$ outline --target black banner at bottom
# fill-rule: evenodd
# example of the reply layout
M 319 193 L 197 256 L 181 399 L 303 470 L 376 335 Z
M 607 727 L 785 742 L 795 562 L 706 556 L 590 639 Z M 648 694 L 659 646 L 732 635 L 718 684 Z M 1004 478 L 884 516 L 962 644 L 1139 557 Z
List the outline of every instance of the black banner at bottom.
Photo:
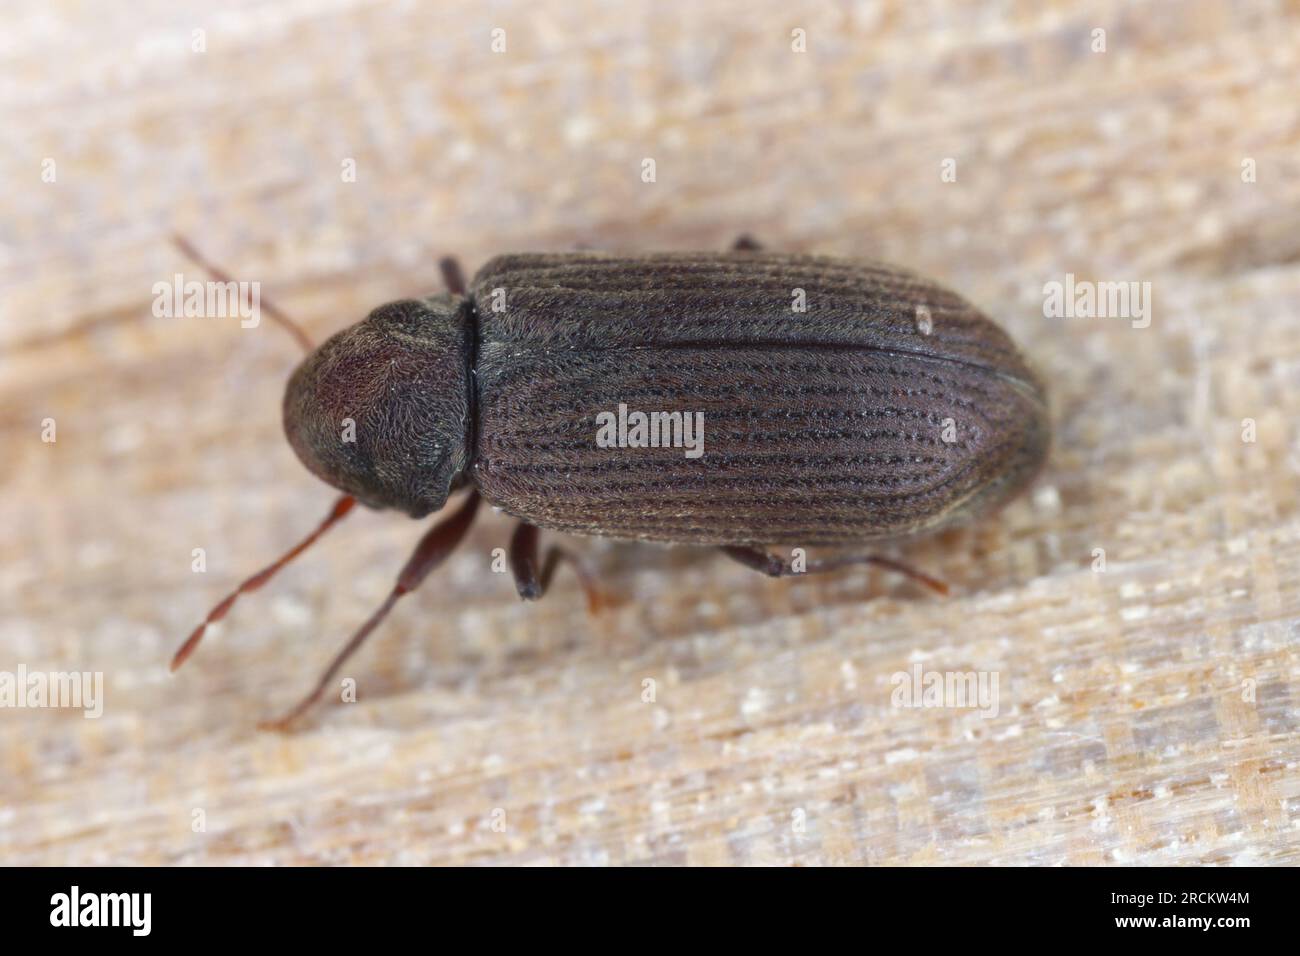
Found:
M 850 930 L 868 940 L 878 932 L 919 932 L 917 942 L 996 940 L 1020 929 L 1055 932 L 1055 939 L 1111 938 L 1182 939 L 1193 934 L 1225 942 L 1260 931 L 1279 933 L 1293 894 L 1294 872 L 1284 869 L 830 869 L 818 872 L 767 870 L 714 872 L 635 869 L 612 872 L 469 869 L 50 869 L 0 870 L 0 901 L 7 941 L 76 934 L 80 940 L 155 940 L 214 943 L 284 939 L 299 944 L 375 943 L 376 932 L 432 935 L 473 933 L 496 945 L 516 932 L 522 945 L 551 944 L 613 922 L 624 926 L 630 942 L 717 938 L 732 945 L 750 929 L 766 942 L 775 923 L 797 926 L 804 939 Z M 605 929 L 593 941 L 613 942 Z

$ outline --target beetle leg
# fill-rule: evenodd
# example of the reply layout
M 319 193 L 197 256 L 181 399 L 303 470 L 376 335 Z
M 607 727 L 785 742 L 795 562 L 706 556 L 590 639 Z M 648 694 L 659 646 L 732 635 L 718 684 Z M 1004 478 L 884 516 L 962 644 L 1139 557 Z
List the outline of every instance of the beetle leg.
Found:
M 458 297 L 466 295 L 467 291 L 467 286 L 463 271 L 457 259 L 451 256 L 440 259 L 439 264 L 443 279 L 449 293 Z
M 904 575 L 941 594 L 947 594 L 949 589 L 945 583 L 907 565 L 889 558 L 873 555 L 848 555 L 825 559 L 808 561 L 804 571 L 796 571 L 791 564 L 761 549 L 747 546 L 721 546 L 719 550 L 737 562 L 772 577 L 781 577 L 830 571 L 857 564 L 872 564 Z
M 582 561 L 568 550 L 555 546 L 548 547 L 544 560 L 539 565 L 539 528 L 521 521 L 512 536 L 509 549 L 509 561 L 519 595 L 523 600 L 538 600 L 546 592 L 557 565 L 562 560 L 568 562 L 574 569 L 587 600 L 589 612 L 595 614 L 610 603 L 595 583 L 593 576 Z
M 386 616 L 400 597 L 416 589 L 428 574 L 445 560 L 461 542 L 471 525 L 479 503 L 477 491 L 471 491 L 467 499 L 456 512 L 436 525 L 424 535 L 399 575 L 396 585 L 382 604 L 352 636 L 331 662 L 313 689 L 282 717 L 259 724 L 260 729 L 286 730 L 290 724 L 319 701 L 342 666 Z
M 746 232 L 737 237 L 732 246 L 732 251 L 762 251 L 763 245 Z

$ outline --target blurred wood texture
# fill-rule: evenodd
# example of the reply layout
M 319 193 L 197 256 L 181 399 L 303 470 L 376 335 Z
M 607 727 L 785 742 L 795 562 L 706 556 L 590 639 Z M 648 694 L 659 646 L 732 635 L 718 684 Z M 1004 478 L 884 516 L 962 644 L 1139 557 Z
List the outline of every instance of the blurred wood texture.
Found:
M 14 0 L 0 42 L 0 438 L 0 670 L 102 670 L 107 703 L 99 720 L 66 710 L 0 710 L 0 863 L 1105 864 L 1300 863 L 1300 9 L 1284 2 L 960 3 L 637 2 L 619 3 L 136 2 L 105 5 Z M 463 550 L 399 608 L 350 667 L 361 700 L 324 709 L 291 737 L 254 728 L 307 688 L 339 643 L 384 596 L 422 528 L 394 514 L 357 513 L 267 590 L 246 598 L 181 673 L 168 675 L 167 658 L 212 602 L 320 520 L 334 495 L 301 468 L 280 433 L 281 388 L 300 354 L 281 329 L 224 318 L 154 319 L 151 286 L 190 269 L 167 240 L 176 229 L 324 337 L 388 300 L 439 289 L 436 257 L 456 253 L 471 271 L 498 251 L 720 249 L 745 230 L 775 249 L 885 258 L 937 277 L 981 305 L 1015 336 L 1052 383 L 1055 452 L 1036 489 L 988 525 L 895 549 L 955 588 L 945 601 L 875 569 L 775 583 L 707 552 L 574 539 L 623 603 L 593 620 L 564 570 L 544 602 L 524 606 L 489 562 L 513 523 L 486 512 Z M 1043 317 L 1043 286 L 1070 273 L 1080 280 L 1152 282 L 1152 321 Z M 998 674 L 999 713 L 891 707 L 892 675 L 913 668 Z M 207 573 L 191 572 L 191 549 L 206 549 Z M 43 419 L 57 421 L 57 443 L 41 442 Z

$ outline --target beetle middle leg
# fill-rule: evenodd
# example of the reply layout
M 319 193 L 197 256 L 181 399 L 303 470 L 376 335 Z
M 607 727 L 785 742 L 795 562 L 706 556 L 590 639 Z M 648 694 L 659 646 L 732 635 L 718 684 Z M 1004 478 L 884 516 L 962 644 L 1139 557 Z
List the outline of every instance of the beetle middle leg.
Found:
M 520 598 L 535 601 L 543 596 L 560 561 L 565 561 L 573 567 L 586 597 L 589 613 L 596 613 L 609 604 L 608 599 L 595 583 L 593 576 L 582 561 L 569 551 L 554 545 L 548 548 L 544 559 L 539 564 L 539 528 L 521 521 L 511 538 L 508 559 Z
M 477 491 L 471 491 L 465 502 L 450 516 L 436 525 L 424 535 L 399 575 L 396 585 L 382 604 L 352 636 L 331 662 L 313 689 L 282 717 L 259 724 L 260 729 L 285 730 L 299 717 L 321 699 L 339 670 L 391 610 L 398 598 L 416 589 L 430 572 L 440 565 L 462 541 L 473 521 L 480 499 Z
M 870 564 L 900 573 L 941 594 L 946 594 L 950 591 L 945 583 L 896 560 L 876 555 L 848 555 L 825 559 L 808 561 L 805 569 L 801 571 L 794 569 L 792 564 L 759 548 L 744 546 L 720 546 L 719 550 L 737 562 L 771 577 L 782 577 L 831 571 L 858 564 Z

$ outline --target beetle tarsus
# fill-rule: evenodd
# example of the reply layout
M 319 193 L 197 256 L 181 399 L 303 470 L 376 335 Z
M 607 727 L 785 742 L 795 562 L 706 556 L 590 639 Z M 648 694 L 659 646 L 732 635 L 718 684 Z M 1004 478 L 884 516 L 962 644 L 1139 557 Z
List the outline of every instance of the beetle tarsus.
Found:
M 596 584 L 593 576 L 585 564 L 573 553 L 558 546 L 550 546 L 539 564 L 539 529 L 521 521 L 512 536 L 509 551 L 509 561 L 519 595 L 523 600 L 538 600 L 545 594 L 558 564 L 563 560 L 572 566 L 586 597 L 589 613 L 597 614 L 613 603 Z
M 720 550 L 735 561 L 770 577 L 784 577 L 802 574 L 827 572 L 858 564 L 870 564 L 888 569 L 904 575 L 940 594 L 947 595 L 949 591 L 948 585 L 942 581 L 896 560 L 876 555 L 848 555 L 832 558 L 808 561 L 804 570 L 795 570 L 792 562 L 788 562 L 759 548 L 744 546 L 721 546 Z

